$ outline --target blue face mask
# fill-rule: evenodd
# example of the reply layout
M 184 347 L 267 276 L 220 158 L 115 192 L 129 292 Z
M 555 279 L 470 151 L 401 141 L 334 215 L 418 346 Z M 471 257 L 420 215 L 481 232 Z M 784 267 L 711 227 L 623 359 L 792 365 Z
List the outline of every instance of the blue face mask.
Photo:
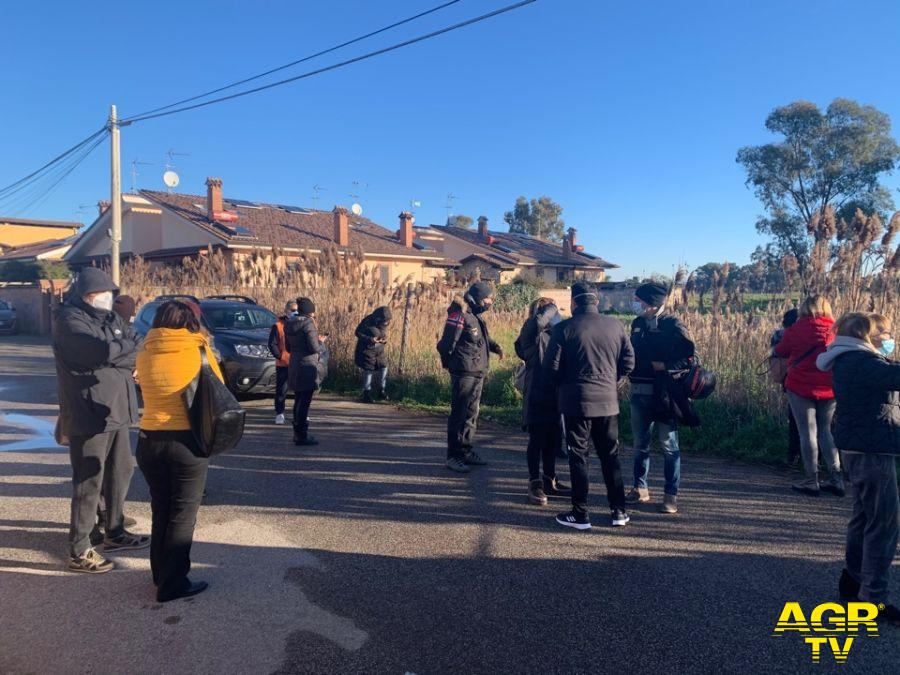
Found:
M 892 355 L 895 349 L 895 341 L 893 337 L 888 339 L 882 340 L 881 345 L 879 348 L 879 353 L 886 357 Z

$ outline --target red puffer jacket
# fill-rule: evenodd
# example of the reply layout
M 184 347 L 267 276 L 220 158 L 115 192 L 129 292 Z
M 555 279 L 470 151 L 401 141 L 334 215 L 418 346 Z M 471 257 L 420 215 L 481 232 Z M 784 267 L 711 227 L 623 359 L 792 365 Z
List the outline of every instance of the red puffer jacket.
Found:
M 832 386 L 832 373 L 820 371 L 816 365 L 816 359 L 834 339 L 833 328 L 835 321 L 827 317 L 801 317 L 796 323 L 785 331 L 783 337 L 774 349 L 776 355 L 788 359 L 789 369 L 785 384 L 787 390 L 801 397 L 814 400 L 823 400 L 835 398 Z

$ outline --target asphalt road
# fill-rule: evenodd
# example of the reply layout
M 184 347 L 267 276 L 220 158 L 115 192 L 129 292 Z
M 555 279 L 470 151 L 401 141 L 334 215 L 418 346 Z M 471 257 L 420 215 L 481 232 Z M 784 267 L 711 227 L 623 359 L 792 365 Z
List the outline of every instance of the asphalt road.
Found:
M 211 589 L 195 599 L 156 604 L 145 551 L 115 556 L 117 571 L 94 577 L 65 572 L 70 475 L 67 451 L 52 444 L 56 394 L 50 347 L 33 339 L 0 339 L 0 672 L 194 673 L 339 672 L 345 673 L 706 672 L 895 672 L 900 659 L 900 629 L 884 628 L 879 638 L 857 637 L 846 665 L 837 668 L 828 654 L 814 667 L 802 637 L 771 637 L 784 602 L 799 601 L 804 608 L 835 599 L 849 499 L 796 497 L 786 488 L 792 476 L 772 469 L 686 454 L 678 516 L 656 514 L 656 505 L 634 509 L 629 527 L 610 528 L 597 463 L 593 467 L 594 528 L 589 534 L 560 529 L 552 519 L 565 502 L 542 508 L 527 505 L 523 436 L 513 429 L 489 428 L 480 433 L 478 445 L 490 464 L 462 478 L 443 469 L 443 419 L 323 396 L 313 403 L 312 428 L 324 443 L 312 449 L 294 449 L 288 428 L 273 426 L 269 400 L 251 400 L 247 435 L 237 451 L 213 461 L 195 538 L 192 578 L 209 580 Z M 148 533 L 150 515 L 146 483 L 136 470 L 127 510 Z M 661 497 L 661 460 L 652 465 L 653 491 Z M 894 597 L 900 599 L 898 575 L 894 574 Z

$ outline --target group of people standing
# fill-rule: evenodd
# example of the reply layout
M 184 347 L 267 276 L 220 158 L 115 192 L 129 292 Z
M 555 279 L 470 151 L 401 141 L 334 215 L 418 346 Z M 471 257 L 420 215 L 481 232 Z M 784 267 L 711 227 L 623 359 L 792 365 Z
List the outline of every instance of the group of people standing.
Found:
M 223 379 L 196 303 L 186 299 L 169 300 L 160 306 L 144 340 L 131 328 L 134 306 L 101 270 L 90 268 L 80 272 L 54 322 L 54 350 L 59 386 L 58 441 L 69 446 L 73 475 L 68 568 L 79 573 L 104 573 L 115 565 L 99 553 L 150 548 L 151 571 L 159 602 L 200 594 L 208 584 L 189 579 L 191 541 L 209 467 L 190 424 L 184 394 L 206 361 L 216 377 Z M 654 429 L 664 454 L 664 492 L 659 511 L 677 514 L 681 473 L 678 426 L 699 424 L 689 400 L 674 381 L 695 362 L 695 346 L 683 324 L 667 309 L 669 288 L 651 282 L 636 288 L 630 332 L 619 319 L 599 312 L 599 297 L 590 283 L 578 282 L 571 287 L 571 318 L 564 318 L 551 298 L 536 299 L 514 345 L 522 362 L 523 424 L 527 432 L 528 501 L 545 506 L 551 497 L 569 497 L 572 508 L 555 516 L 560 527 L 590 530 L 588 464 L 590 442 L 599 456 L 613 527 L 629 523 L 628 505 L 651 502 L 648 478 Z M 895 347 L 890 319 L 878 314 L 852 313 L 835 322 L 827 299 L 814 295 L 801 303 L 797 316 L 785 315 L 785 329 L 773 337 L 773 356 L 785 359 L 784 385 L 805 474 L 793 488 L 806 495 L 846 494 L 845 478 L 853 488 L 853 509 L 847 532 L 846 565 L 838 584 L 841 599 L 882 603 L 881 619 L 900 622 L 900 610 L 887 603 L 888 577 L 898 541 L 898 498 L 896 460 L 900 453 L 900 364 L 890 359 Z M 493 288 L 479 281 L 451 302 L 437 350 L 451 377 L 451 411 L 448 418 L 446 468 L 461 474 L 487 463 L 474 448 L 481 396 L 492 353 L 503 359 L 504 349 L 491 338 L 485 316 L 493 303 Z M 327 334 L 318 333 L 315 304 L 307 297 L 288 302 L 268 341 L 277 364 L 276 424 L 284 424 L 287 392 L 294 390 L 293 442 L 300 447 L 318 444 L 309 433 L 309 407 L 328 370 Z M 391 310 L 382 306 L 359 322 L 354 360 L 363 373 L 363 401 L 387 398 L 387 364 L 385 353 Z M 129 427 L 139 422 L 137 461 L 151 491 L 152 536 L 133 533 L 123 508 L 133 471 Z M 619 397 L 624 384 L 630 383 L 630 414 L 635 450 L 631 488 L 626 493 L 619 455 Z M 559 455 L 568 456 L 571 486 L 560 479 L 556 466 Z M 827 479 L 819 481 L 819 453 L 825 459 Z M 143 412 L 139 419 L 136 381 L 142 389 Z
M 694 355 L 694 345 L 680 321 L 666 310 L 668 288 L 658 283 L 646 283 L 636 290 L 635 305 L 637 316 L 628 335 L 621 320 L 599 313 L 599 297 L 591 285 L 579 281 L 571 287 L 572 317 L 564 320 L 552 298 L 538 298 L 532 305 L 514 347 L 524 365 L 520 380 L 523 393 L 523 425 L 527 431 L 528 500 L 535 505 L 547 505 L 549 496 L 571 497 L 572 509 L 555 517 L 560 525 L 585 531 L 591 527 L 587 503 L 589 444 L 592 440 L 601 465 L 614 527 L 628 524 L 627 503 L 650 502 L 648 479 L 652 435 L 655 426 L 665 453 L 665 493 L 661 509 L 665 513 L 676 513 L 681 468 L 676 424 L 685 412 L 674 402 L 669 384 L 671 373 L 685 369 Z M 451 374 L 451 412 L 448 420 L 446 468 L 463 474 L 486 462 L 473 448 L 482 388 L 492 352 L 503 358 L 503 349 L 490 337 L 484 314 L 492 306 L 492 288 L 480 281 L 450 305 L 442 337 L 437 346 L 443 365 Z M 628 378 L 631 382 L 631 416 L 636 448 L 632 487 L 626 495 L 619 457 L 619 390 Z M 555 466 L 563 438 L 566 446 L 572 487 L 560 480 Z

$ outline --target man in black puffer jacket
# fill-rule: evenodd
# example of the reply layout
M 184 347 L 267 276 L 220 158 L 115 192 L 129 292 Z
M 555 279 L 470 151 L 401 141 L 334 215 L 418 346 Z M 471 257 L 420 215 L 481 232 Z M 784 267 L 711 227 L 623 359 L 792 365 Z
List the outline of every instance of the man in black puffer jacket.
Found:
M 118 289 L 103 271 L 93 268 L 87 268 L 80 272 L 66 300 L 57 312 L 53 328 L 53 347 L 58 378 L 59 412 L 57 436 L 68 438 L 73 475 L 73 491 L 69 537 L 70 553 L 69 570 L 96 574 L 109 571 L 114 565 L 92 548 L 90 540 L 102 489 L 105 496 L 107 517 L 103 542 L 106 551 L 147 548 L 150 537 L 133 535 L 125 530 L 123 509 L 134 466 L 128 428 L 138 421 L 137 397 L 132 374 L 140 341 L 130 325 L 113 311 L 114 294 Z
M 318 333 L 315 317 L 316 307 L 310 298 L 297 298 L 298 316 L 291 317 L 285 327 L 285 334 L 289 347 L 289 367 L 288 380 L 289 386 L 295 393 L 293 412 L 294 445 L 307 446 L 317 445 L 318 441 L 308 433 L 309 426 L 308 417 L 310 406 L 315 392 L 321 385 L 327 371 L 328 353 L 324 343 L 326 338 Z
M 816 360 L 819 370 L 832 371 L 836 406 L 833 431 L 834 440 L 841 453 L 843 466 L 853 493 L 853 507 L 847 530 L 845 561 L 846 565 L 839 582 L 839 591 L 842 601 L 864 601 L 880 606 L 878 620 L 900 625 L 900 609 L 888 602 L 889 577 L 900 534 L 896 461 L 900 453 L 900 363 L 889 360 L 895 346 L 889 321 L 885 316 L 856 313 L 843 316 L 836 326 L 837 338 Z
M 592 286 L 580 281 L 572 286 L 572 318 L 561 322 L 554 328 L 542 367 L 542 384 L 555 383 L 558 387 L 559 409 L 564 418 L 571 476 L 572 511 L 557 515 L 557 524 L 581 530 L 591 529 L 587 506 L 588 487 L 588 444 L 592 439 L 600 460 L 607 491 L 613 526 L 622 526 L 630 521 L 625 509 L 624 488 L 618 452 L 618 383 L 633 370 L 634 354 L 623 324 L 617 319 L 599 314 L 599 298 Z
M 357 340 L 354 356 L 355 364 L 364 372 L 363 385 L 363 400 L 367 403 L 375 402 L 372 395 L 372 382 L 376 372 L 378 375 L 379 387 L 378 396 L 383 400 L 387 399 L 386 389 L 387 383 L 387 362 L 385 352 L 385 346 L 387 342 L 387 329 L 392 319 L 391 308 L 384 306 L 377 308 L 363 319 L 357 327 L 355 333 Z
M 475 434 L 484 380 L 489 368 L 490 352 L 496 353 L 503 360 L 503 351 L 499 344 L 490 338 L 487 326 L 481 315 L 492 307 L 493 291 L 486 282 L 477 282 L 472 285 L 462 300 L 454 300 L 450 305 L 442 337 L 437 345 L 442 364 L 451 373 L 451 412 L 448 419 L 447 456 L 446 467 L 460 473 L 468 473 L 471 465 L 483 465 L 487 463 L 472 449 Z

